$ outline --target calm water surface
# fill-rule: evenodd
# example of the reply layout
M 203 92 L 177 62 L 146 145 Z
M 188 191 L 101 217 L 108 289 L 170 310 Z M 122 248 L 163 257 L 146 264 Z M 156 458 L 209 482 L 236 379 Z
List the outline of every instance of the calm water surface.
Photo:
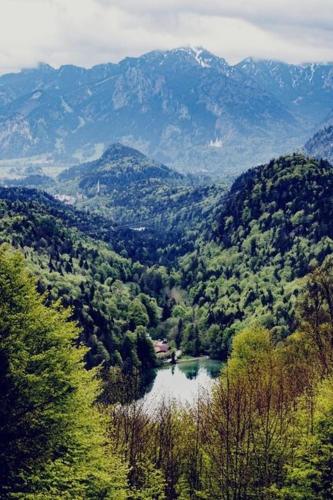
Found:
M 190 403 L 196 400 L 199 392 L 210 390 L 214 383 L 214 379 L 219 376 L 222 365 L 220 361 L 204 358 L 196 360 L 183 361 L 174 366 L 166 365 L 158 370 L 152 386 L 143 399 L 144 402 L 147 407 L 155 407 L 162 399 L 167 400 L 174 399 L 178 402 L 183 404 Z

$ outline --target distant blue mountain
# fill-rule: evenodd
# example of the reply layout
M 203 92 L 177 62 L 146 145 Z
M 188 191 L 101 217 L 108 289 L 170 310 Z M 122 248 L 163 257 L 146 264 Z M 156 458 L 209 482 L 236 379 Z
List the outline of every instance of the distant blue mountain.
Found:
M 327 160 L 333 163 L 333 126 L 331 125 L 321 129 L 312 136 L 306 143 L 304 148 L 307 153 L 311 156 Z
M 68 65 L 55 69 L 45 64 L 13 74 L 0 76 L 0 159 L 45 155 L 56 161 L 77 163 L 97 158 L 109 143 L 119 142 L 137 148 L 161 162 L 193 172 L 204 171 L 218 175 L 234 174 L 252 165 L 301 146 L 326 118 L 333 104 L 333 64 L 308 64 L 297 66 L 271 61 L 259 61 L 247 59 L 234 66 L 205 50 L 197 48 L 181 48 L 168 51 L 154 51 L 137 58 L 127 58 L 116 64 L 102 64 L 89 69 Z

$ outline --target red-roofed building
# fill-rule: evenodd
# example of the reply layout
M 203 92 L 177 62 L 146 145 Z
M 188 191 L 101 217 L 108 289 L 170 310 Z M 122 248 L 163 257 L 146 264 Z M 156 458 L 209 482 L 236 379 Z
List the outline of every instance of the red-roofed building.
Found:
M 165 340 L 158 340 L 153 342 L 155 352 L 158 356 L 158 354 L 163 354 L 167 353 L 170 349 L 168 342 Z

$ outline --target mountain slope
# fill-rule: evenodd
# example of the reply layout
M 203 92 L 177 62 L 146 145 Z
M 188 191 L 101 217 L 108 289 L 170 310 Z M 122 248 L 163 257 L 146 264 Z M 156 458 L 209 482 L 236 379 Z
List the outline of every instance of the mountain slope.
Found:
M 95 237 L 90 237 L 89 233 L 98 233 L 99 218 L 92 218 L 58 202 L 48 195 L 32 190 L 20 188 L 0 188 L 0 243 L 9 243 L 22 251 L 27 259 L 30 269 L 38 277 L 38 290 L 46 294 L 46 303 L 60 299 L 64 305 L 72 307 L 74 317 L 79 323 L 82 329 L 82 340 L 90 349 L 87 356 L 88 367 L 103 363 L 104 367 L 117 366 L 129 375 L 137 369 L 142 375 L 155 365 L 155 357 L 147 333 L 156 327 L 161 311 L 154 298 L 143 292 L 148 292 L 146 284 L 151 273 L 160 278 L 159 287 L 155 286 L 153 294 L 161 299 L 163 287 L 167 285 L 160 276 L 158 268 L 152 271 L 117 254 L 107 244 Z
M 200 220 L 202 208 L 210 196 L 217 198 L 225 193 L 222 186 L 208 186 L 207 180 L 188 175 L 186 176 L 170 168 L 151 159 L 134 149 L 117 143 L 110 146 L 98 160 L 81 165 L 75 166 L 61 173 L 58 178 L 57 191 L 77 196 L 77 206 L 96 213 L 102 213 L 120 225 L 141 228 L 148 227 L 160 230 L 161 245 L 165 234 L 171 231 L 178 234 L 181 229 L 192 227 Z M 178 239 L 174 233 L 173 240 Z
M 3 190 L 4 214 L 1 219 L 3 238 L 24 249 L 34 263 L 34 268 L 46 275 L 46 282 L 41 281 L 41 291 L 50 286 L 71 305 L 77 301 L 90 335 L 96 335 L 94 357 L 107 356 L 103 324 L 122 339 L 128 329 L 134 333 L 139 325 L 151 329 L 155 325 L 179 347 L 190 354 L 207 353 L 214 357 L 224 358 L 228 352 L 233 334 L 247 323 L 257 319 L 271 329 L 276 340 L 288 335 L 295 326 L 295 303 L 303 284 L 303 278 L 333 252 L 333 168 L 328 162 L 304 157 L 299 154 L 282 157 L 248 171 L 235 181 L 229 193 L 217 186 L 178 186 L 185 178 L 176 172 L 176 186 L 170 169 L 162 167 L 163 180 L 155 176 L 160 167 L 153 162 L 154 177 L 124 186 L 120 175 L 145 171 L 149 159 L 117 144 L 109 150 L 101 163 L 93 162 L 94 175 L 119 174 L 119 185 L 106 182 L 104 195 L 91 193 L 82 201 L 96 207 L 100 199 L 102 207 L 109 197 L 110 208 L 119 196 L 123 196 L 123 207 L 117 205 L 118 213 L 138 214 L 152 197 L 151 215 L 157 220 L 156 207 L 171 207 L 154 235 L 146 230 L 133 231 L 133 238 L 127 235 L 128 227 L 117 233 L 109 216 L 104 218 L 79 212 L 35 191 L 23 190 Z M 125 255 L 137 256 L 133 248 L 141 247 L 141 256 L 152 264 L 164 263 L 169 268 L 146 268 L 114 254 L 97 238 L 112 242 L 113 247 Z M 65 174 L 80 186 L 79 166 Z M 149 296 L 155 297 L 163 308 L 163 325 L 158 322 L 159 310 Z M 91 174 L 91 165 L 83 165 L 83 179 Z M 127 304 L 135 301 L 136 313 L 132 312 L 130 306 L 121 307 L 123 301 Z M 136 193 L 133 207 L 127 200 Z M 131 323 L 133 315 L 138 317 L 139 324 Z M 141 171 L 136 162 L 145 162 Z M 128 169 L 129 157 L 134 164 Z
M 327 160 L 333 163 L 333 126 L 329 126 L 320 130 L 305 144 L 304 148 L 308 154 L 318 158 L 322 158 Z
M 117 143 L 108 147 L 99 159 L 97 160 L 73 167 L 62 172 L 59 176 L 59 181 L 69 181 L 75 179 L 79 180 L 78 187 L 86 191 L 96 186 L 99 181 L 102 190 L 127 187 L 132 183 L 157 180 L 175 181 L 185 179 L 181 174 L 147 157 L 138 150 Z
M 295 97 L 294 80 L 288 76 L 286 84 L 292 95 L 287 100 L 277 87 L 267 85 L 264 78 L 245 64 L 230 66 L 222 59 L 202 49 L 180 48 L 168 51 L 154 51 L 137 58 L 127 58 L 117 64 L 101 65 L 88 69 L 66 66 L 56 69 L 43 65 L 35 69 L 0 77 L 0 146 L 3 159 L 19 156 L 46 155 L 62 161 L 96 156 L 107 144 L 118 141 L 137 147 L 160 161 L 192 171 L 207 169 L 216 174 L 232 173 L 235 168 L 239 170 L 303 143 L 317 117 L 309 120 L 309 89 L 302 87 L 310 78 L 308 70 L 299 74 L 301 94 Z M 326 84 L 330 77 L 325 74 L 323 85 L 311 88 L 321 109 L 332 96 L 332 87 Z M 291 99 L 307 100 L 307 106 L 289 105 Z M 286 71 L 293 74 L 293 68 L 288 66 Z M 270 75 L 276 74 L 272 67 Z M 320 66 L 320 71 L 325 72 L 325 68 Z
M 255 81 L 260 87 L 270 94 L 275 96 L 292 114 L 298 118 L 303 126 L 310 128 L 324 120 L 332 106 L 333 84 L 333 64 L 318 64 L 312 63 L 297 65 L 268 60 L 257 60 L 248 58 L 238 64 L 236 68 Z
M 283 157 L 249 171 L 236 180 L 220 209 L 215 235 L 211 241 L 203 239 L 194 252 L 181 259 L 182 287 L 188 288 L 194 309 L 195 324 L 199 331 L 203 348 L 215 356 L 222 357 L 228 352 L 230 337 L 245 323 L 257 319 L 273 330 L 276 341 L 291 332 L 295 324 L 294 304 L 302 285 L 302 279 L 315 266 L 322 263 L 325 257 L 333 252 L 333 168 L 329 163 L 296 155 Z

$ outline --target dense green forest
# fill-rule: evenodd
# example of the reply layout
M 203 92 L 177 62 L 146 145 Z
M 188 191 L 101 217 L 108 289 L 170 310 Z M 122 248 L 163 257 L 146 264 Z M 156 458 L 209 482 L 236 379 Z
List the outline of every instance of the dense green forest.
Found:
M 65 206 L 46 195 L 33 191 L 18 188 L 0 190 L 0 242 L 7 242 L 20 249 L 26 258 L 30 269 L 38 276 L 37 288 L 40 293 L 45 294 L 45 304 L 50 304 L 61 298 L 62 305 L 72 308 L 74 317 L 82 328 L 81 340 L 90 348 L 87 354 L 87 366 L 91 367 L 103 363 L 104 366 L 118 366 L 126 374 L 138 373 L 143 374 L 156 365 L 156 360 L 148 334 L 157 327 L 165 307 L 168 315 L 168 301 L 167 290 L 170 280 L 164 268 L 147 268 L 138 263 L 134 263 L 116 253 L 104 242 L 95 237 L 100 233 L 104 234 L 104 226 L 100 219 L 92 218 Z
M 223 357 L 229 352 L 231 339 L 235 332 L 253 320 L 259 320 L 262 325 L 270 329 L 276 341 L 284 338 L 295 326 L 295 303 L 298 295 L 303 286 L 303 279 L 312 269 L 321 264 L 326 256 L 333 252 L 333 198 L 333 170 L 329 163 L 306 158 L 296 154 L 278 159 L 249 171 L 237 179 L 231 188 L 218 214 L 213 233 L 205 232 L 203 238 L 197 240 L 195 249 L 180 259 L 181 286 L 187 289 L 191 302 L 191 308 L 179 313 L 181 317 L 194 316 L 192 331 L 196 330 L 198 341 L 212 356 Z
M 69 313 L 64 311 L 59 304 L 46 307 L 36 289 L 35 282 L 24 267 L 22 256 L 13 252 L 5 245 L 0 250 L 0 337 L 1 341 L 0 356 L 1 360 L 0 399 L 0 498 L 50 499 L 61 498 L 125 498 L 127 466 L 121 458 L 112 452 L 107 433 L 106 419 L 95 404 L 101 388 L 96 371 L 84 369 L 85 347 L 75 346 L 79 332 L 75 324 L 68 321 Z
M 332 168 L 327 162 L 307 158 L 297 154 L 277 159 L 249 171 L 238 178 L 228 192 L 218 186 L 164 187 L 162 191 L 151 186 L 150 172 L 175 180 L 171 170 L 153 163 L 135 150 L 118 146 L 108 149 L 102 160 L 65 171 L 63 175 L 66 181 L 70 175 L 86 177 L 89 165 L 107 174 L 116 175 L 121 187 L 115 185 L 108 203 L 120 210 L 125 203 L 134 210 L 136 204 L 141 218 L 142 212 L 137 199 L 141 197 L 144 203 L 154 195 L 154 205 L 148 205 L 158 222 L 160 207 L 168 206 L 160 225 L 139 230 L 117 224 L 108 212 L 100 213 L 98 203 L 103 204 L 105 197 L 94 196 L 86 199 L 95 205 L 95 210 L 82 212 L 55 200 L 50 196 L 36 191 L 14 188 L 1 190 L 2 207 L 2 239 L 22 249 L 39 275 L 39 290 L 49 292 L 48 301 L 61 297 L 63 304 L 74 308 L 75 317 L 84 330 L 85 340 L 91 348 L 88 358 L 89 367 L 102 362 L 110 366 L 121 366 L 125 372 L 141 366 L 143 361 L 123 350 L 123 341 L 129 333 L 132 344 L 136 327 L 153 337 L 168 337 L 172 347 L 191 355 L 207 354 L 217 359 L 227 359 L 233 334 L 257 318 L 263 326 L 271 329 L 276 340 L 284 339 L 295 326 L 295 303 L 303 285 L 303 278 L 332 252 Z M 123 187 L 132 170 L 149 182 L 149 194 L 147 199 L 146 185 L 130 182 L 137 195 Z M 175 206 L 170 201 L 170 190 L 176 190 Z M 129 322 L 135 307 L 138 318 Z M 189 192 L 184 199 L 180 193 L 183 188 Z M 115 195 L 123 197 L 120 205 L 116 200 Z
M 34 280 L 24 267 L 22 256 L 5 246 L 0 249 L 0 329 L 1 347 L 0 492 L 1 498 L 53 499 L 58 498 L 163 499 L 236 498 L 326 500 L 332 497 L 333 384 L 332 380 L 333 358 L 333 264 L 331 258 L 306 278 L 303 292 L 298 300 L 298 316 L 297 331 L 277 345 L 270 330 L 254 324 L 235 335 L 231 355 L 211 395 L 202 396 L 192 408 L 181 408 L 165 401 L 153 412 L 147 412 L 139 401 L 124 405 L 95 404 L 102 387 L 96 370 L 85 370 L 83 360 L 87 349 L 77 345 L 78 329 L 68 319 L 68 313 L 58 304 L 46 306 L 42 297 L 37 293 Z
M 157 229 L 161 228 L 178 232 L 198 220 L 199 210 L 210 203 L 210 198 L 223 194 L 223 188 L 209 184 L 209 179 L 188 175 L 184 175 L 147 157 L 137 150 L 118 144 L 112 144 L 98 160 L 69 168 L 58 175 L 58 184 L 54 188 L 54 192 L 66 193 L 76 198 L 76 203 L 79 208 L 86 208 L 93 212 L 107 216 L 118 224 L 130 226 L 144 226 Z
M 39 190 L 20 187 L 0 188 L 0 407 L 0 498 L 39 498 L 222 499 L 332 499 L 333 351 L 333 170 L 330 163 L 296 154 L 282 157 L 255 168 L 238 177 L 230 189 L 186 179 L 163 166 L 152 164 L 144 157 L 120 147 L 121 159 L 107 157 L 98 174 L 112 174 L 108 192 L 89 192 L 72 207 Z M 151 340 L 166 338 L 172 350 L 193 356 L 208 355 L 226 362 L 211 394 L 202 393 L 195 405 L 184 407 L 165 400 L 148 413 L 140 397 L 149 386 L 159 362 Z M 146 215 L 152 222 L 151 227 L 135 227 L 133 218 L 136 208 L 140 224 Z M 95 163 L 82 167 L 85 178 Z M 64 174 L 65 191 L 71 171 Z M 73 169 L 77 183 L 81 167 Z M 123 219 L 114 220 L 124 207 Z
M 115 427 L 113 437 L 131 465 L 129 480 L 132 487 L 140 490 L 149 478 L 149 463 L 162 472 L 164 481 L 159 498 L 210 499 L 327 499 L 332 498 L 333 478 L 332 454 L 333 392 L 333 322 L 332 309 L 333 289 L 332 258 L 328 258 L 322 267 L 309 275 L 298 301 L 297 330 L 286 339 L 276 344 L 271 331 L 257 324 L 240 331 L 233 338 L 231 355 L 211 395 L 202 395 L 191 408 L 178 408 L 172 405 L 162 404 L 153 415 L 147 414 L 139 403 L 113 409 L 112 414 Z

